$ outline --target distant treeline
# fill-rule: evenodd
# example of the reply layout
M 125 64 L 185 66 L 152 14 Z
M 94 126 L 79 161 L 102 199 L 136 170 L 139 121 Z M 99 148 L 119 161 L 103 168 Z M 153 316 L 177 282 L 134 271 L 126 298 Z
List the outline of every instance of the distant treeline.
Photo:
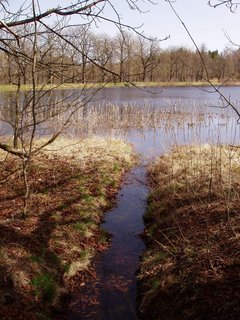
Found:
M 223 81 L 229 78 L 233 80 L 240 80 L 240 49 L 231 49 L 227 48 L 222 52 L 208 50 L 205 46 L 200 46 L 201 57 L 198 52 L 181 47 L 173 47 L 163 50 L 160 43 L 155 39 L 147 39 L 128 32 L 120 33 L 113 37 L 105 34 L 97 35 L 92 32 L 89 27 L 69 27 L 67 31 L 63 28 L 62 40 L 53 34 L 44 30 L 37 35 L 37 65 L 36 70 L 38 83 L 50 83 L 54 84 L 67 83 L 109 82 L 122 82 L 126 81 L 135 82 L 141 81 L 145 82 L 167 82 L 176 81 L 181 82 L 194 81 L 203 81 L 206 77 Z M 0 55 L 0 84 L 26 84 L 30 83 L 32 69 L 30 64 L 33 38 L 30 30 L 26 36 L 26 30 L 22 30 L 24 37 L 20 43 L 21 55 L 19 55 L 19 44 L 15 43 L 15 47 L 4 51 L 4 42 Z M 22 31 L 18 29 L 18 34 Z

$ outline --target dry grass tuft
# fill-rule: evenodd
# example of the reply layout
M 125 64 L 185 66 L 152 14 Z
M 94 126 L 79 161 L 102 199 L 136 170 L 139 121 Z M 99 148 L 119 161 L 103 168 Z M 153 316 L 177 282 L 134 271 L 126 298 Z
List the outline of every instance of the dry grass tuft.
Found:
M 92 252 L 88 251 L 83 255 L 82 254 L 81 260 L 71 262 L 71 263 L 68 270 L 65 275 L 67 277 L 73 277 L 79 273 L 80 272 L 85 271 L 88 267 L 90 263 L 93 256 Z
M 158 184 L 164 183 L 166 191 L 169 189 L 177 189 L 176 191 L 181 188 L 193 194 L 199 195 L 200 192 L 207 195 L 214 194 L 226 201 L 235 200 L 234 196 L 237 196 L 239 189 L 240 150 L 238 147 L 224 146 L 215 146 L 206 144 L 202 145 L 178 147 L 169 155 L 164 155 L 156 161 L 153 165 L 149 167 L 149 178 L 151 183 L 151 179 Z M 237 190 L 231 195 L 231 199 L 229 199 L 229 194 L 235 189 Z

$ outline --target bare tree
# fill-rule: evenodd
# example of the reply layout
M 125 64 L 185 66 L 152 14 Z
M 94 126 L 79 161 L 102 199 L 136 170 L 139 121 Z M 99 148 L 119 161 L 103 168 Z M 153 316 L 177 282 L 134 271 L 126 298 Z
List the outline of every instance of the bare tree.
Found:
M 111 64 L 113 57 L 114 48 L 113 43 L 111 39 L 108 35 L 104 34 L 102 34 L 95 38 L 95 41 L 93 53 L 93 61 L 95 61 L 99 66 L 100 64 L 100 68 L 96 68 L 99 70 L 100 74 L 100 81 L 102 82 L 106 81 L 110 81 L 113 79 L 108 80 L 108 78 L 110 74 L 106 71 Z
M 122 82 L 122 80 L 127 78 L 129 80 L 128 74 L 129 76 L 131 72 L 130 69 L 130 65 L 132 57 L 133 35 L 128 32 L 119 32 L 114 39 L 116 52 L 116 62 L 119 66 L 119 70 L 120 82 Z
M 240 123 L 240 112 L 239 108 L 231 99 L 231 97 L 227 97 L 222 93 L 221 88 L 228 79 L 227 79 L 222 83 L 219 85 L 215 85 L 211 80 L 209 72 L 206 61 L 205 62 L 204 56 L 199 48 L 190 31 L 174 7 L 172 1 L 168 0 L 164 1 L 168 2 L 171 9 L 174 14 L 181 23 L 192 42 L 195 47 L 200 59 L 203 70 L 204 73 L 203 78 L 209 85 L 213 89 L 213 92 L 217 93 L 222 104 L 222 108 L 230 108 L 234 111 L 238 118 L 236 122 Z M 232 10 L 233 1 L 225 1 L 219 0 L 218 2 L 221 4 L 228 4 L 228 7 Z M 239 4 L 236 2 L 234 2 L 234 5 L 236 6 Z M 211 0 L 209 4 L 211 5 Z M 214 6 L 217 7 L 217 4 Z M 232 76 L 228 77 L 231 78 Z
M 139 37 L 138 38 L 138 54 L 140 65 L 142 77 L 142 82 L 146 81 L 146 77 L 148 72 L 150 72 L 150 79 L 149 79 L 151 82 L 153 68 L 157 67 L 157 66 L 159 62 L 158 55 L 158 51 L 157 40 L 153 38 L 151 39 L 152 41 L 150 42 L 143 38 Z
M 43 11 L 38 0 L 25 0 L 18 8 L 12 7 L 10 2 L 2 0 L 0 4 L 0 51 L 9 61 L 9 80 L 16 85 L 16 90 L 13 109 L 4 115 L 12 114 L 10 118 L 6 116 L 5 118 L 13 128 L 13 144 L 0 141 L 0 148 L 23 159 L 23 173 L 25 189 L 23 216 L 27 214 L 27 201 L 29 194 L 27 171 L 31 160 L 39 151 L 59 137 L 70 124 L 72 119 L 77 112 L 91 101 L 96 92 L 102 88 L 107 82 L 117 77 L 123 78 L 114 69 L 112 57 L 113 48 L 110 39 L 106 37 L 100 41 L 94 40 L 94 51 L 99 51 L 96 57 L 90 50 L 92 46 L 89 29 L 92 24 L 98 24 L 102 21 L 110 23 L 119 29 L 127 28 L 139 33 L 129 25 L 123 24 L 111 1 L 107 0 L 84 0 L 66 1 L 64 6 L 58 5 L 54 8 Z M 86 83 L 86 76 L 89 71 L 87 67 L 88 65 L 95 69 L 98 76 L 94 81 L 100 85 L 91 90 L 85 90 L 86 86 L 77 92 L 59 98 L 53 90 L 68 82 L 78 79 L 84 84 Z M 34 142 L 44 128 L 49 138 L 36 146 Z M 129 8 L 140 11 L 138 1 L 126 0 Z M 112 9 L 115 18 L 109 18 L 104 15 L 103 11 L 106 6 Z M 77 17 L 77 33 L 71 34 L 69 30 L 76 22 L 71 19 Z M 26 93 L 21 92 L 22 85 L 27 84 L 31 87 Z M 50 126 L 52 119 L 61 119 L 57 126 Z
M 97 57 L 92 56 L 89 52 L 89 41 L 87 44 L 87 31 L 90 25 L 94 23 L 99 24 L 101 20 L 115 25 L 118 29 L 127 28 L 139 32 L 128 25 L 123 24 L 111 1 L 105 0 L 89 1 L 66 1 L 64 7 L 59 5 L 49 10 L 42 10 L 38 1 L 29 0 L 23 2 L 19 8 L 13 10 L 7 1 L 1 1 L 0 5 L 0 16 L 2 16 L 0 28 L 1 32 L 0 43 L 0 51 L 7 55 L 8 59 L 17 61 L 17 65 L 20 69 L 17 73 L 19 87 L 26 82 L 26 65 L 30 69 L 34 65 L 34 75 L 35 87 L 40 86 L 41 91 L 45 90 L 47 84 L 61 85 L 64 82 L 69 82 L 69 69 L 73 72 L 79 68 L 81 69 L 81 82 L 85 83 L 86 67 L 88 63 L 95 67 L 101 75 L 101 82 L 108 81 L 108 75 L 110 74 L 114 77 L 119 77 L 118 72 L 114 71 L 112 60 L 112 47 L 107 38 L 100 44 L 95 43 L 95 50 L 101 50 Z M 77 16 L 81 30 L 77 36 L 81 37 L 81 41 L 76 43 L 67 31 L 73 22 L 71 18 Z M 16 150 L 17 144 L 7 146 L 0 142 L 0 148 L 19 156 L 29 157 L 29 150 Z M 57 45 L 58 42 L 72 49 L 72 57 L 63 57 L 63 53 L 59 57 Z M 38 103 L 46 93 L 41 94 L 38 92 L 38 99 L 32 98 L 35 94 L 33 89 L 29 94 L 26 104 L 30 105 L 33 99 Z M 110 19 L 103 14 L 103 10 L 107 6 L 111 7 L 116 19 Z M 131 9 L 140 11 L 137 1 L 125 1 Z M 10 72 L 11 82 L 16 83 L 12 79 L 15 77 Z M 43 78 L 43 73 L 47 74 L 47 81 Z M 29 128 L 33 124 L 28 121 L 27 126 Z M 80 56 L 77 61 L 73 54 Z M 41 113 L 37 107 L 36 108 L 38 115 Z M 32 53 L 34 50 L 36 51 L 33 59 Z M 72 73 L 72 79 L 75 80 L 75 75 Z M 29 115 L 24 106 L 25 113 Z M 53 135 L 48 141 L 52 141 Z M 53 22 L 54 17 L 56 21 Z M 38 125 L 39 121 L 35 123 Z

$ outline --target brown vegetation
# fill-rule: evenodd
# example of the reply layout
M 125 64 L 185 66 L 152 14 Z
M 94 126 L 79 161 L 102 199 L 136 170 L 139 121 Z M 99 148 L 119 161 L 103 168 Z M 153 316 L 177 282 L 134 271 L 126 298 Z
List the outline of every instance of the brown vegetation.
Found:
M 95 276 L 92 260 L 93 255 L 107 247 L 109 236 L 99 227 L 104 211 L 113 205 L 115 195 L 124 171 L 133 164 L 133 156 L 131 148 L 124 143 L 116 140 L 108 141 L 101 139 L 88 139 L 81 142 L 64 140 L 57 142 L 33 159 L 29 167 L 29 184 L 32 191 L 29 201 L 27 219 L 22 219 L 24 189 L 21 177 L 21 160 L 15 157 L 1 153 L 0 222 L 1 237 L 0 244 L 0 260 L 1 264 L 0 281 L 0 319 L 46 319 L 53 313 L 55 319 L 64 319 L 61 301 L 64 296 L 65 302 L 64 311 L 67 311 L 66 299 L 71 293 L 76 291 L 80 294 L 86 284 L 86 278 Z M 85 303 L 91 306 L 91 301 L 89 296 Z
M 239 231 L 240 219 L 239 211 L 240 177 L 239 162 L 240 150 L 236 147 L 202 145 L 202 146 L 179 147 L 171 153 L 160 157 L 148 170 L 149 183 L 152 190 L 149 199 L 148 209 L 145 216 L 146 225 L 145 238 L 148 248 L 142 259 L 140 276 L 140 318 L 151 320 L 178 319 L 235 319 L 239 318 L 240 284 L 240 277 Z

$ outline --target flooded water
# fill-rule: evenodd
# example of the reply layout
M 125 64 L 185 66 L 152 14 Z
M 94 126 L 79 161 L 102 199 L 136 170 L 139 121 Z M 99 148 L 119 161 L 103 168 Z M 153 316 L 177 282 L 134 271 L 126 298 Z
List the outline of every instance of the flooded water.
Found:
M 229 108 L 222 108 L 223 104 L 216 93 L 209 93 L 211 88 L 170 88 L 166 89 L 154 88 L 143 90 L 132 88 L 118 88 L 104 89 L 94 97 L 90 107 L 81 109 L 79 114 L 74 118 L 74 124 L 68 129 L 68 133 L 75 136 L 83 134 L 96 134 L 105 136 L 122 137 L 132 144 L 137 152 L 141 154 L 141 165 L 136 167 L 127 175 L 124 183 L 117 196 L 117 206 L 106 214 L 103 227 L 113 235 L 110 248 L 96 260 L 97 275 L 100 280 L 98 284 L 99 298 L 97 312 L 93 315 L 82 315 L 80 311 L 73 311 L 68 318 L 72 320 L 80 319 L 103 320 L 132 320 L 137 319 L 136 312 L 136 274 L 139 263 L 139 259 L 144 249 L 144 244 L 139 236 L 144 227 L 143 216 L 146 206 L 147 189 L 145 178 L 146 171 L 145 166 L 150 159 L 169 150 L 176 145 L 199 143 L 219 143 L 240 144 L 240 125 L 237 125 L 237 115 Z M 226 87 L 221 90 L 238 109 L 240 98 L 240 87 Z M 8 132 L 9 127 L 2 125 L 1 134 Z M 0 97 L 0 104 L 5 102 L 6 97 Z M 69 92 L 64 90 L 63 95 L 67 96 Z M 77 305 L 79 301 L 73 301 Z
M 94 319 L 116 320 L 127 319 L 125 320 L 137 319 L 136 312 L 136 273 L 139 262 L 139 257 L 142 253 L 145 247 L 139 235 L 143 230 L 144 226 L 142 218 L 145 211 L 146 204 L 147 190 L 145 183 L 145 170 L 141 167 L 135 167 L 126 177 L 125 183 L 117 196 L 118 206 L 108 213 L 103 227 L 113 235 L 110 248 L 97 259 L 97 274 L 101 277 L 100 286 L 100 301 L 101 307 L 98 314 Z
M 178 109 L 178 106 L 183 107 L 190 108 L 194 105 L 203 106 L 217 105 L 221 106 L 221 102 L 219 99 L 219 95 L 209 87 L 171 87 L 167 88 L 153 87 L 140 88 L 142 89 L 134 88 L 106 88 L 100 91 L 95 98 L 96 101 L 104 101 L 119 105 L 119 106 L 132 103 L 138 106 L 143 106 L 146 104 L 151 104 L 152 106 L 164 108 L 170 105 L 175 105 Z M 240 98 L 240 88 L 237 86 L 231 86 L 227 87 L 223 87 L 221 91 L 226 97 L 230 99 L 232 103 L 238 103 Z

